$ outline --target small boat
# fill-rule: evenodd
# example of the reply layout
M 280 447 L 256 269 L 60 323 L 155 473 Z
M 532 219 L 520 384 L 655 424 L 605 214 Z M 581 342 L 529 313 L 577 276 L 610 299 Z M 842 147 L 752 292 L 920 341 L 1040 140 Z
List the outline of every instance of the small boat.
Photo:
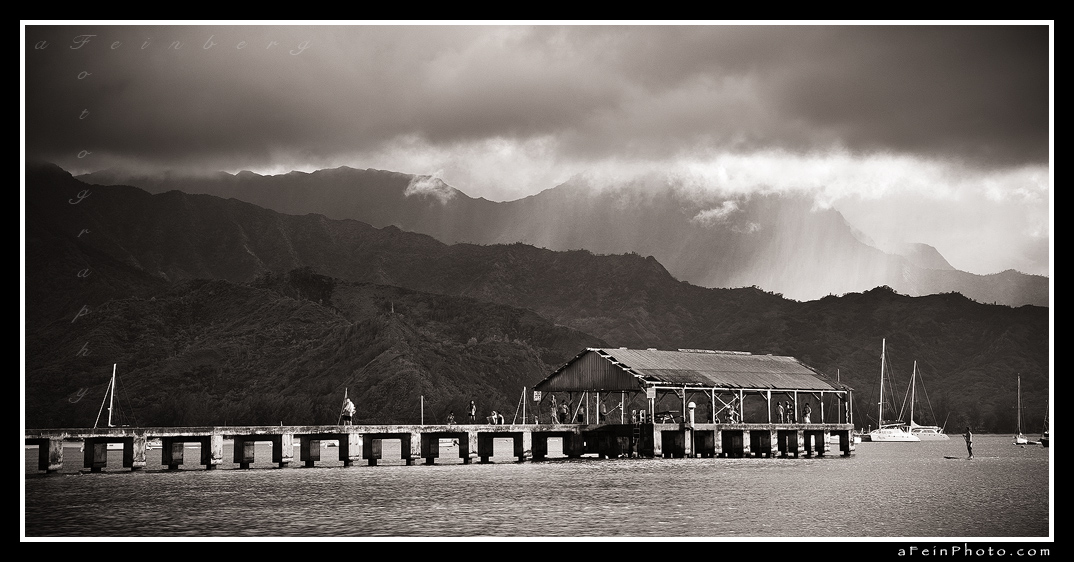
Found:
M 146 441 L 146 449 L 149 450 L 162 449 L 162 443 L 160 439 L 151 439 Z
M 1016 413 L 1018 427 L 1018 431 L 1014 438 L 1013 444 L 1018 445 L 1030 444 L 1028 438 L 1023 434 L 1022 423 L 1022 409 L 1021 404 L 1020 381 L 1020 376 L 1018 376 L 1017 381 L 1018 381 L 1017 390 L 1017 415 Z
M 886 340 L 882 340 L 879 413 L 878 417 L 879 423 L 878 428 L 868 433 L 868 440 L 872 442 L 919 442 L 920 438 L 908 431 L 903 423 L 892 423 L 886 424 L 883 422 L 884 400 L 884 371 L 886 348 Z

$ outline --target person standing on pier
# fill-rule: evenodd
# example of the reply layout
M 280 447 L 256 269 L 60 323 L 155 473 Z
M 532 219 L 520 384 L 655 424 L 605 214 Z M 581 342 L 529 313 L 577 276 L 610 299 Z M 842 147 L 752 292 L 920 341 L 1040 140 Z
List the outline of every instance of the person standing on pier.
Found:
M 785 408 L 787 420 L 788 423 L 795 423 L 795 413 L 790 402 L 791 401 L 785 401 Z
M 782 403 L 777 401 L 777 418 L 780 423 L 785 423 L 785 414 L 784 407 Z
M 973 459 L 972 446 L 972 434 L 969 426 L 967 426 L 965 430 L 965 434 L 963 435 L 965 440 L 968 453 L 968 459 Z
M 476 423 L 476 411 L 477 411 L 475 402 L 472 399 L 469 405 L 469 417 L 470 423 Z
M 556 399 L 554 394 L 550 394 L 550 399 L 551 413 L 552 423 L 557 423 L 559 414 Z
M 352 401 L 346 397 L 343 409 L 342 418 L 343 425 L 353 425 L 352 418 L 356 410 L 355 406 Z
M 803 415 L 803 423 L 810 424 L 811 407 L 808 403 L 804 406 Z

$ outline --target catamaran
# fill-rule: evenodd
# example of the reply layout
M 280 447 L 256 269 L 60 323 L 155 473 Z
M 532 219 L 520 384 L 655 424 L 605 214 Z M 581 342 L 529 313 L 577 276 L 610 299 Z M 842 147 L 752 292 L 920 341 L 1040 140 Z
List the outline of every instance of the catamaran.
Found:
M 910 393 L 910 415 L 909 430 L 911 434 L 916 436 L 921 440 L 949 440 L 948 434 L 944 433 L 944 428 L 936 425 L 919 425 L 914 420 L 913 414 L 916 397 L 917 362 L 915 360 L 914 365 L 914 370 L 911 378 Z
M 880 395 L 878 421 L 878 428 L 871 431 L 868 435 L 869 441 L 878 442 L 919 442 L 921 438 L 910 433 L 902 422 L 885 424 L 883 416 L 884 410 L 884 369 L 886 357 L 886 340 L 882 340 L 881 372 L 880 379 Z

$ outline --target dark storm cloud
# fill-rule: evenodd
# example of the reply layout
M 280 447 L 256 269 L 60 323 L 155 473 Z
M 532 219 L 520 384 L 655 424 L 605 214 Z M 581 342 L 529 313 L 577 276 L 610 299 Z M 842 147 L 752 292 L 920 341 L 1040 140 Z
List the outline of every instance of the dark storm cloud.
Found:
M 837 146 L 864 152 L 895 152 L 1007 166 L 1048 161 L 1048 26 L 442 26 L 29 26 L 26 30 L 27 151 L 70 167 L 94 169 L 119 162 L 232 169 L 285 163 L 326 162 L 343 156 L 382 151 L 402 137 L 445 149 L 486 139 L 553 139 L 559 157 L 577 160 L 615 158 L 656 160 L 707 151 L 778 149 L 807 153 Z M 78 49 L 75 37 L 96 35 Z
M 848 146 L 864 150 L 883 150 L 966 158 L 977 163 L 1015 164 L 1048 162 L 1049 51 L 1047 26 L 1020 27 L 880 26 L 833 28 L 827 40 L 811 42 L 801 53 L 797 64 L 772 84 L 780 112 L 823 128 L 838 130 Z
M 627 87 L 636 88 L 638 111 L 611 116 L 606 122 L 590 119 L 593 134 L 652 141 L 653 146 L 671 150 L 701 141 L 705 148 L 761 149 L 774 147 L 806 153 L 836 143 L 857 151 L 885 151 L 967 159 L 977 163 L 1013 165 L 1048 161 L 1049 48 L 1047 26 L 765 26 L 709 27 L 681 26 L 673 27 L 567 28 L 576 52 L 593 54 L 607 72 L 621 78 Z

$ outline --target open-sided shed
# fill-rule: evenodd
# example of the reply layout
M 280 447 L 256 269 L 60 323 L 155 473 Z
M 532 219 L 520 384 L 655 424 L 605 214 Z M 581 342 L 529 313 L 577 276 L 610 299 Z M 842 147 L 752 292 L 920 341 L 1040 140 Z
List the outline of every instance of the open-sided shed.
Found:
M 784 416 L 788 421 L 797 419 L 814 399 L 819 408 L 811 421 L 825 421 L 824 405 L 829 397 L 838 399 L 836 411 L 826 413 L 832 422 L 851 423 L 848 405 L 852 390 L 792 357 L 754 354 L 745 352 L 684 349 L 674 350 L 607 348 L 587 348 L 536 385 L 534 389 L 542 393 L 580 393 L 583 397 L 575 411 L 579 413 L 584 402 L 587 417 L 591 398 L 595 399 L 594 410 L 600 411 L 602 394 L 606 403 L 610 394 L 618 392 L 624 405 L 628 392 L 632 398 L 643 395 L 646 400 L 644 409 L 649 419 L 674 418 L 676 413 L 657 406 L 673 393 L 682 405 L 681 417 L 688 420 L 691 398 L 705 396 L 712 422 L 718 421 L 720 415 L 726 413 L 730 421 L 746 421 L 744 416 L 756 417 L 767 413 L 767 422 L 779 421 L 779 405 L 784 405 Z M 623 405 L 621 416 L 627 416 L 627 407 Z M 746 399 L 752 400 L 748 409 Z

